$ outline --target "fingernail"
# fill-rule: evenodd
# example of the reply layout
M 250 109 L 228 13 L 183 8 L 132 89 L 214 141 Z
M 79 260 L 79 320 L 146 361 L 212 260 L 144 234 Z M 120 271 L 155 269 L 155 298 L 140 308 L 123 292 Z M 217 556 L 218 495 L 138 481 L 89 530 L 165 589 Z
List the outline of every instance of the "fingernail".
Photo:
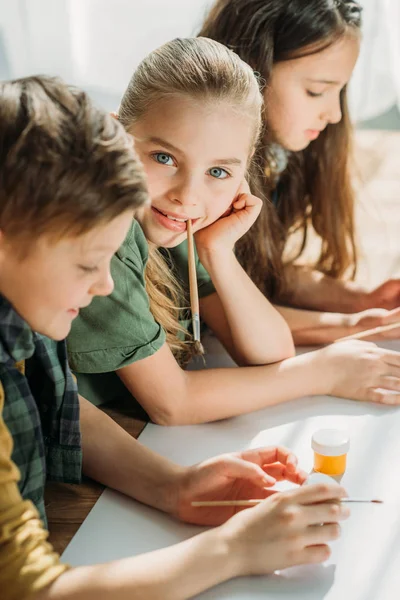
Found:
M 276 483 L 276 479 L 274 477 L 270 476 L 267 476 L 263 477 L 263 480 L 266 484 L 271 485 L 275 484 Z

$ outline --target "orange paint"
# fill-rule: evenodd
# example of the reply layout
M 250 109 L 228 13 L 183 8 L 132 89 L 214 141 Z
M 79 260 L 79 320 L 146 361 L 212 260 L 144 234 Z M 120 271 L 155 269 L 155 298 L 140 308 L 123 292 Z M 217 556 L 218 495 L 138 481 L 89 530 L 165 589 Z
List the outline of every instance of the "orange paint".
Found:
M 314 471 L 322 473 L 328 475 L 341 475 L 345 472 L 346 468 L 346 464 L 347 454 L 343 454 L 338 456 L 325 456 L 314 451 Z
M 330 476 L 342 476 L 346 469 L 347 455 L 350 448 L 350 440 L 347 432 L 339 429 L 321 429 L 313 433 L 311 444 L 314 454 L 314 471 Z

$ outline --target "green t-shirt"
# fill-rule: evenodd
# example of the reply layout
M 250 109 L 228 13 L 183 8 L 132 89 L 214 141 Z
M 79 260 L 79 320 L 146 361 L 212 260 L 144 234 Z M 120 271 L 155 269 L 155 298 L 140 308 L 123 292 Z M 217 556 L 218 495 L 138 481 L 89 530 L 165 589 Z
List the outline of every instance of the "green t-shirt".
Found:
M 114 371 L 152 355 L 158 351 L 166 340 L 165 332 L 152 315 L 146 290 L 144 273 L 148 257 L 148 243 L 138 222 L 134 221 L 123 244 L 111 260 L 111 274 L 114 281 L 114 289 L 111 295 L 104 297 L 96 296 L 88 307 L 81 310 L 79 316 L 74 320 L 68 340 L 68 349 L 70 364 L 77 377 L 79 392 L 86 398 L 97 405 L 107 401 L 132 399 L 130 394 Z M 179 279 L 186 286 L 188 281 L 187 268 L 187 241 L 167 253 Z M 215 289 L 208 274 L 196 256 L 197 277 L 200 297 L 204 297 L 213 293 Z

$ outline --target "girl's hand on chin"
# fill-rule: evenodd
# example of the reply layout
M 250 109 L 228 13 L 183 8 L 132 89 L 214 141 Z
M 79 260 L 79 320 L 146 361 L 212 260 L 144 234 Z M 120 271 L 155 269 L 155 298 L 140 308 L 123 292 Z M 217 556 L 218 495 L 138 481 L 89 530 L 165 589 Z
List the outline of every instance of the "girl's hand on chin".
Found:
M 248 231 L 258 217 L 262 207 L 262 201 L 251 193 L 247 181 L 244 180 L 240 185 L 237 196 L 229 208 L 217 221 L 203 229 L 196 232 L 195 236 L 197 249 L 199 252 L 204 251 L 232 251 L 236 242 Z

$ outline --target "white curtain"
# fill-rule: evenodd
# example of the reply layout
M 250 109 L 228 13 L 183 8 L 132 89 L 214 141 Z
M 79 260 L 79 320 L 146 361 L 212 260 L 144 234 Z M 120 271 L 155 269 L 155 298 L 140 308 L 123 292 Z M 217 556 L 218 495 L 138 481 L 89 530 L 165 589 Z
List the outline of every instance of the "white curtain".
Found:
M 400 106 L 400 0 L 360 0 L 363 7 L 363 40 L 360 57 L 353 76 L 350 88 L 350 103 L 352 115 L 357 121 L 369 119 L 377 116 L 394 105 Z
M 190 36 L 195 34 L 212 0 L 0 0 L 0 78 L 23 76 L 34 73 L 57 74 L 72 83 L 86 89 L 108 109 L 115 108 L 136 66 L 151 50 L 172 38 Z
M 0 77 L 15 77 L 35 73 L 58 74 L 70 82 L 85 88 L 106 108 L 111 109 L 115 107 L 136 65 L 153 48 L 174 37 L 194 35 L 212 0 L 0 0 Z M 364 10 L 364 37 L 360 59 L 356 69 L 350 91 L 352 116 L 358 121 L 376 116 L 397 103 L 400 108 L 400 0 L 361 0 Z

